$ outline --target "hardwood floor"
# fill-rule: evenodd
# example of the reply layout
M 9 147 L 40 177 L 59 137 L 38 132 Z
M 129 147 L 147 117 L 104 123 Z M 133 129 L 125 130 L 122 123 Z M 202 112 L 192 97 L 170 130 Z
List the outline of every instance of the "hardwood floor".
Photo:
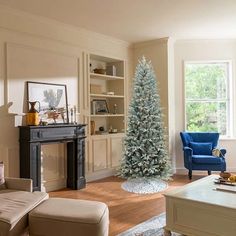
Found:
M 163 194 L 164 192 L 154 194 L 144 195 L 140 195 L 132 193 L 127 192 L 121 189 L 121 183 L 125 180 L 115 177 L 109 177 L 104 179 L 88 183 L 85 189 L 79 190 L 71 190 L 67 189 L 51 192 L 49 193 L 51 197 L 59 197 L 66 198 L 79 199 L 94 200 L 104 202 L 108 205 L 109 209 L 110 225 L 109 232 L 109 236 L 114 236 L 144 221 L 148 219 L 165 211 L 165 200 Z M 188 179 L 187 175 L 177 175 L 173 177 L 173 181 L 169 181 L 169 186 L 167 190 L 173 189 L 186 184 L 190 182 Z M 193 181 L 202 177 L 203 176 L 193 176 Z

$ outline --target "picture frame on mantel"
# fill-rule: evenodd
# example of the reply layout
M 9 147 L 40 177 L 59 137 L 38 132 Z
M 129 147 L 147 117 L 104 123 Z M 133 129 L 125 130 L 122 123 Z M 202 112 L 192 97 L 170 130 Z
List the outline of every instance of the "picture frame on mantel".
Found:
M 41 122 L 45 122 L 48 124 L 68 124 L 68 117 L 69 119 L 68 112 L 68 107 L 67 88 L 65 84 L 58 84 L 38 82 L 27 81 L 27 103 L 36 101 L 38 102 L 36 107 L 35 107 L 39 114 Z

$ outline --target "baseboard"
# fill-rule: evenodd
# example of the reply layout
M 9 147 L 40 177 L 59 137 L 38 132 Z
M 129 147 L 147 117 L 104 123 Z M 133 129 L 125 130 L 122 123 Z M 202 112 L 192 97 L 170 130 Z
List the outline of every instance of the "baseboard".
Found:
M 91 173 L 87 173 L 86 176 L 86 181 L 89 182 L 97 180 L 108 177 L 113 176 L 118 172 L 115 170 L 102 170 L 104 171 L 100 171 Z
M 66 188 L 66 181 L 67 183 L 66 179 L 55 179 L 57 180 L 52 180 L 44 181 L 41 186 L 41 191 L 44 192 L 48 192 L 57 190 L 61 189 Z
M 175 174 L 184 175 L 188 175 L 188 170 L 185 168 L 175 168 L 174 174 L 175 172 Z M 230 172 L 235 172 L 236 174 L 236 167 L 231 167 L 233 168 L 227 168 L 227 171 Z M 194 169 L 193 173 L 201 175 L 199 174 L 206 174 L 206 171 L 195 171 Z M 212 173 L 219 173 L 219 171 L 212 171 Z

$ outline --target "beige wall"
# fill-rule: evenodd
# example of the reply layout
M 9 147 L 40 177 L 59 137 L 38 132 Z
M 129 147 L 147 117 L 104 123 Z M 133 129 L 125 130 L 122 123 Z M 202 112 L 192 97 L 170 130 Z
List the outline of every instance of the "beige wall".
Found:
M 139 43 L 134 45 L 134 65 L 137 65 L 138 59 L 144 56 L 149 60 L 151 60 L 156 75 L 161 103 L 161 106 L 163 110 L 164 120 L 164 124 L 167 129 L 167 132 L 169 144 L 169 154 L 173 164 L 173 168 L 175 168 L 174 154 L 173 149 L 174 151 L 174 145 L 175 141 L 173 138 L 175 133 L 174 112 L 174 99 L 175 99 L 174 95 L 175 91 L 174 74 L 174 47 L 173 49 L 174 42 L 172 39 L 168 38 L 161 39 Z
M 182 147 L 178 133 L 184 129 L 184 108 L 183 85 L 183 60 L 233 60 L 233 71 L 235 71 L 236 51 L 236 41 L 230 40 L 179 40 L 175 42 L 169 38 L 150 41 L 133 45 L 133 49 L 128 43 L 110 37 L 59 23 L 54 21 L 13 10 L 0 6 L 0 13 L 0 159 L 6 163 L 6 176 L 19 176 L 19 164 L 18 125 L 22 124 L 22 113 L 26 112 L 25 100 L 26 96 L 26 88 L 24 82 L 28 80 L 34 81 L 66 83 L 68 88 L 69 104 L 80 106 L 81 118 L 84 112 L 83 107 L 84 93 L 82 84 L 83 74 L 83 52 L 87 52 L 104 55 L 104 56 L 125 59 L 127 63 L 126 74 L 129 79 L 134 76 L 134 67 L 137 63 L 138 58 L 144 55 L 147 59 L 151 60 L 156 73 L 160 91 L 161 104 L 165 116 L 164 121 L 168 130 L 170 155 L 173 161 L 173 167 L 180 173 L 186 172 L 183 166 Z M 44 162 L 45 166 L 49 167 L 45 173 L 49 185 L 53 185 L 53 179 L 61 179 L 61 184 L 65 183 L 64 169 L 60 167 L 64 159 L 64 147 L 60 145 L 54 145 L 54 147 L 46 146 L 43 151 L 43 158 L 48 156 L 52 159 L 56 160 L 59 171 L 54 174 L 51 170 L 52 163 Z M 236 171 L 235 145 L 236 139 L 220 140 L 221 146 L 227 147 L 227 165 L 229 170 Z M 131 94 L 132 80 L 129 80 L 129 97 Z M 232 77 L 235 81 L 235 73 Z
M 138 60 L 142 58 L 142 56 L 146 56 L 145 57 L 148 61 L 151 60 L 156 76 L 158 85 L 159 93 L 161 101 L 161 106 L 163 110 L 165 127 L 169 128 L 168 127 L 168 92 L 167 94 L 168 88 L 168 40 L 166 37 L 165 39 L 161 39 L 139 43 L 134 45 L 134 65 L 136 66 L 138 62 Z
M 175 147 L 176 165 L 176 169 L 178 173 L 185 173 L 186 171 L 183 165 L 182 144 L 179 136 L 179 132 L 184 130 L 184 100 L 183 65 L 184 61 L 215 60 L 232 60 L 233 72 L 233 88 L 235 91 L 235 87 L 236 51 L 236 40 L 177 40 L 174 46 L 175 64 L 175 131 L 175 137 L 176 143 Z M 225 140 L 220 140 L 220 146 L 225 147 L 227 150 L 226 160 L 227 164 L 227 169 L 230 171 L 236 171 L 236 160 L 235 156 L 236 150 L 236 141 L 235 136 L 231 139 Z M 235 112 L 236 98 L 234 93 L 233 96 L 234 120 L 234 127 L 235 125 Z M 169 115 L 172 116 L 171 110 Z M 236 135 L 235 131 L 233 135 Z
M 87 52 L 105 56 L 123 59 L 127 61 L 127 79 L 132 72 L 132 63 L 131 65 L 132 52 L 128 43 L 110 37 L 76 28 L 66 25 L 44 18 L 35 16 L 1 6 L 0 9 L 0 160 L 3 160 L 6 165 L 6 176 L 19 176 L 19 164 L 18 125 L 22 125 L 22 113 L 27 112 L 26 103 L 26 90 L 25 81 L 35 81 L 67 84 L 69 104 L 74 105 L 80 108 L 80 118 L 84 116 L 83 103 L 83 52 Z M 57 170 L 50 170 L 52 163 L 45 162 L 49 168 L 45 171 L 49 185 L 53 185 L 53 179 L 61 179 L 61 184 L 65 183 L 64 169 L 60 167 L 64 156 L 64 148 L 60 145 L 50 145 L 43 148 L 43 157 L 50 156 L 51 160 L 56 161 Z
M 175 41 L 170 38 L 166 39 L 162 39 L 145 42 L 134 45 L 134 65 L 136 65 L 137 61 L 142 55 L 151 60 L 156 73 L 160 91 L 161 105 L 164 109 L 165 120 L 165 124 L 168 128 L 169 142 L 169 152 L 172 159 L 174 172 L 181 173 L 188 173 L 184 167 L 183 162 L 182 146 L 179 134 L 179 132 L 184 130 L 184 102 L 183 65 L 184 61 L 215 60 L 232 60 L 233 72 L 233 87 L 235 90 L 236 48 L 236 40 L 179 40 Z M 230 139 L 221 140 L 219 145 L 227 149 L 227 169 L 230 171 L 236 171 L 236 158 L 233 156 L 236 151 L 236 140 L 235 136 Z M 233 113 L 235 114 L 235 109 L 236 101 L 235 94 L 233 94 Z M 234 128 L 234 135 L 236 135 L 235 129 L 236 125 Z

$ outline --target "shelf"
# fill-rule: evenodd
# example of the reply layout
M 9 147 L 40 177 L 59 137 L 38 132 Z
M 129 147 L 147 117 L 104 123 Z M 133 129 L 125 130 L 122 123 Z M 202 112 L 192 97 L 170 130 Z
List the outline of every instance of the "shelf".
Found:
M 124 96 L 122 95 L 113 95 L 99 94 L 90 94 L 90 97 L 96 97 L 111 98 L 124 98 Z
M 102 74 L 94 73 L 90 73 L 90 77 L 93 78 L 108 80 L 124 80 L 124 77 L 116 76 Z
M 102 115 L 98 114 L 94 115 L 94 114 L 89 115 L 92 117 L 122 117 L 125 115 L 123 114 L 100 114 Z

